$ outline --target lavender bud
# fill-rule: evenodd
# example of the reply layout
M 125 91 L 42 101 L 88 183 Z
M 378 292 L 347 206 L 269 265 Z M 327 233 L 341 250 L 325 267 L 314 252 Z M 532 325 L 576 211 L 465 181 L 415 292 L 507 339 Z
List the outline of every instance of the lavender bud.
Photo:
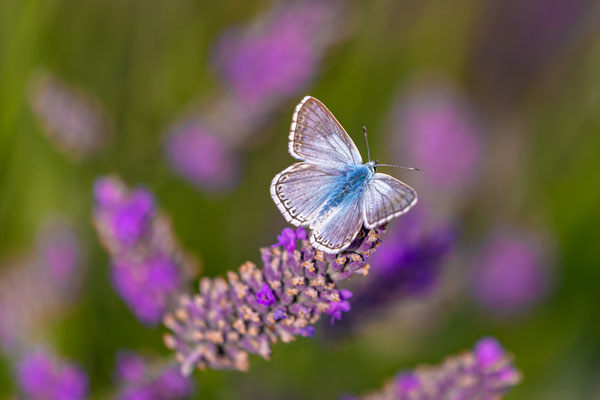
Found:
M 383 226 L 369 231 L 363 229 L 349 249 L 337 255 L 329 255 L 314 249 L 307 240 L 298 240 L 306 237 L 304 230 L 294 232 L 294 240 L 290 241 L 289 231 L 284 230 L 281 235 L 286 237 L 285 244 L 261 249 L 263 269 L 248 261 L 236 272 L 229 272 L 226 280 L 222 278 L 203 278 L 200 283 L 200 292 L 192 296 L 180 295 L 178 306 L 164 318 L 164 323 L 171 332 L 165 335 L 165 345 L 176 352 L 183 373 L 188 376 L 195 367 L 201 368 L 248 370 L 248 353 L 258 354 L 268 360 L 271 354 L 271 345 L 279 340 L 286 342 L 294 340 L 296 336 L 313 336 L 314 326 L 322 314 L 329 312 L 334 319 L 342 316 L 341 312 L 349 310 L 349 305 L 346 300 L 351 296 L 351 292 L 337 287 L 337 283 L 356 274 L 366 275 L 368 270 L 367 260 L 379 245 L 381 233 L 385 230 Z

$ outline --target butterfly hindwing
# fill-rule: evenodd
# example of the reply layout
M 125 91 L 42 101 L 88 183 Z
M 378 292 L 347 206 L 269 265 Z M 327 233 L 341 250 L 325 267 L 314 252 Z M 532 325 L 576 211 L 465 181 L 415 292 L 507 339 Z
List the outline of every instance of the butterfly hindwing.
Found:
M 417 203 L 417 193 L 409 186 L 386 174 L 376 172 L 370 180 L 365 190 L 362 202 L 363 213 L 365 226 L 370 229 L 389 221 L 393 218 L 405 213 Z
M 352 243 L 363 224 L 363 220 L 361 204 L 362 197 L 358 196 L 347 200 L 329 214 L 319 225 L 312 227 L 312 233 L 309 240 L 316 249 L 329 253 L 336 253 L 344 250 Z
M 319 100 L 307 95 L 298 105 L 295 110 L 290 131 L 289 151 L 292 156 L 298 159 L 322 165 L 328 165 L 340 167 L 350 164 L 358 165 L 363 162 L 357 147 L 341 125 L 329 110 Z
M 305 162 L 301 162 L 292 165 L 275 176 L 271 184 L 271 195 L 277 206 L 283 214 L 287 221 L 297 226 L 308 224 L 313 220 L 329 196 L 333 186 L 339 177 L 340 172 L 337 169 L 321 167 L 315 164 Z

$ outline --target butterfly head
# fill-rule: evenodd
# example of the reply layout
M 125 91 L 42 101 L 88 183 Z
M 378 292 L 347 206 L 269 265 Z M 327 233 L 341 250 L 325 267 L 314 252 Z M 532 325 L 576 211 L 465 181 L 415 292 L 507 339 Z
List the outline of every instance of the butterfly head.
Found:
M 374 161 L 370 161 L 365 164 L 370 170 L 373 174 L 374 172 L 375 174 L 378 161 L 376 160 L 372 160 Z

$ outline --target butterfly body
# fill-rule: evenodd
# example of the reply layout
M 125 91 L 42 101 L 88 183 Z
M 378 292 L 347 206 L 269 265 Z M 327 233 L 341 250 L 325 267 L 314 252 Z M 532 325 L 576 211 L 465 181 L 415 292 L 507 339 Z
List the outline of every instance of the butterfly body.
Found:
M 342 171 L 335 184 L 328 199 L 320 211 L 319 215 L 326 214 L 330 210 L 339 207 L 345 202 L 351 202 L 362 195 L 370 179 L 374 173 L 374 169 L 370 165 L 364 164 L 363 165 L 351 166 Z
M 408 211 L 417 201 L 416 191 L 387 174 L 376 173 L 377 162 L 371 161 L 363 163 L 358 149 L 339 123 L 324 105 L 313 97 L 306 96 L 296 108 L 292 121 L 289 150 L 291 155 L 301 161 L 289 167 L 275 176 L 271 184 L 271 196 L 287 221 L 297 226 L 308 226 L 312 231 L 310 240 L 314 247 L 328 253 L 338 253 L 350 245 L 363 225 L 370 229 Z

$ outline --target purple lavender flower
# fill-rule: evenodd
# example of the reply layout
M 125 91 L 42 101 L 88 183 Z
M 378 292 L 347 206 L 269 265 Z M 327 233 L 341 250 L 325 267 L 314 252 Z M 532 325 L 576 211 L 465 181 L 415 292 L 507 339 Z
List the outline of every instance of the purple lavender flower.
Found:
M 351 308 L 350 304 L 347 300 L 353 297 L 352 291 L 345 289 L 340 289 L 340 297 L 341 301 L 335 302 L 329 302 L 329 308 L 326 312 L 331 315 L 330 324 L 333 325 L 337 319 L 339 322 L 342 318 L 342 312 L 348 312 Z
M 123 258 L 115 260 L 112 265 L 112 272 L 113 282 L 118 292 L 139 319 L 143 322 L 153 324 L 160 321 L 164 313 L 169 297 L 181 287 L 181 272 L 177 265 L 163 255 L 156 255 L 142 260 L 128 259 Z
M 288 228 L 284 228 L 280 235 L 277 236 L 278 242 L 271 247 L 276 247 L 281 246 L 285 248 L 288 252 L 292 253 L 296 247 L 296 240 L 307 240 L 307 234 L 306 230 L 302 227 L 298 227 L 295 231 L 291 228 L 287 227 Z
M 82 262 L 83 250 L 76 229 L 69 221 L 57 218 L 45 224 L 45 225 L 38 235 L 37 242 L 37 262 L 41 271 L 50 279 L 54 285 L 61 290 L 73 291 L 77 285 L 74 283 L 80 281 L 80 270 Z
M 398 124 L 396 128 L 402 140 L 398 144 L 399 148 L 407 151 L 410 162 L 427 172 L 422 176 L 431 185 L 442 191 L 463 189 L 473 181 L 481 161 L 482 145 L 482 129 L 472 109 L 450 86 L 431 85 L 426 87 L 419 88 L 410 93 L 401 105 L 397 118 Z
M 86 373 L 79 367 L 64 360 L 60 360 L 55 356 L 46 352 L 36 351 L 27 354 L 22 358 L 17 367 L 17 374 L 19 386 L 25 395 L 29 398 L 63 400 L 75 400 L 87 398 L 88 386 L 88 379 Z
M 161 366 L 160 363 L 154 363 L 134 352 L 124 351 L 119 354 L 117 361 L 116 373 L 118 382 L 122 387 L 117 398 L 120 400 L 171 400 L 188 398 L 193 393 L 193 387 L 192 382 L 181 374 L 176 366 Z
M 487 309 L 501 315 L 515 314 L 529 309 L 543 298 L 548 293 L 551 269 L 545 264 L 540 241 L 533 233 L 514 230 L 500 230 L 492 234 L 476 259 L 473 267 L 472 290 L 475 299 Z
M 269 306 L 277 301 L 276 300 L 274 293 L 271 289 L 267 283 L 264 283 L 260 291 L 258 291 L 256 295 L 257 301 L 257 302 L 266 306 Z
M 250 27 L 243 29 L 232 29 L 226 32 L 218 43 L 216 51 L 216 68 L 243 103 L 252 104 L 267 103 L 295 95 L 310 82 L 315 74 L 324 49 L 339 39 L 344 33 L 342 26 L 344 19 L 344 2 L 338 1 L 323 2 L 310 1 L 308 2 L 281 2 L 267 14 L 260 17 Z
M 94 192 L 97 206 L 96 211 L 106 225 L 111 240 L 120 247 L 127 248 L 136 244 L 149 228 L 152 220 L 155 216 L 155 209 L 154 200 L 151 194 L 145 189 L 138 188 L 131 192 L 119 181 L 114 178 L 101 178 L 95 183 Z
M 94 189 L 95 198 L 94 223 L 103 244 L 111 255 L 112 276 L 114 285 L 118 292 L 139 319 L 144 323 L 151 324 L 159 322 L 166 311 L 171 298 L 181 289 L 185 282 L 184 271 L 189 268 L 188 259 L 176 243 L 170 224 L 166 216 L 157 211 L 153 197 L 147 190 L 138 188 L 133 190 L 128 189 L 119 179 L 111 178 L 99 178 Z
M 212 190 L 223 190 L 229 188 L 237 182 L 239 157 L 228 141 L 208 129 L 198 116 L 176 125 L 169 134 L 166 148 L 169 161 L 178 174 L 198 188 Z
M 200 281 L 200 293 L 192 296 L 182 295 L 175 310 L 164 318 L 164 323 L 172 332 L 165 335 L 165 344 L 176 352 L 183 373 L 188 376 L 195 367 L 203 368 L 248 370 L 248 353 L 258 354 L 267 360 L 271 353 L 271 344 L 278 341 L 289 342 L 297 336 L 312 336 L 315 332 L 312 326 L 319 320 L 322 313 L 332 310 L 331 304 L 346 301 L 350 292 L 335 287 L 337 283 L 356 274 L 366 275 L 369 267 L 366 262 L 380 242 L 380 236 L 386 227 L 381 227 L 370 231 L 362 230 L 348 250 L 336 255 L 327 254 L 315 250 L 307 240 L 302 240 L 300 248 L 291 252 L 282 247 L 269 247 L 260 249 L 264 266 L 262 270 L 249 261 L 240 267 L 239 273 L 229 272 L 226 280 L 219 277 L 214 279 L 204 278 Z M 262 302 L 265 288 L 273 292 L 274 301 Z
M 109 132 L 109 124 L 97 99 L 80 89 L 71 86 L 46 72 L 42 72 L 34 75 L 31 81 L 31 89 L 30 102 L 36 116 L 42 124 L 44 132 L 48 137 L 53 145 L 66 155 L 74 159 L 80 159 L 98 152 L 102 146 Z
M 317 56 L 309 42 L 304 39 L 303 30 L 298 31 L 278 24 L 274 24 L 258 35 L 237 37 L 233 31 L 228 32 L 221 40 L 219 45 L 218 56 L 220 66 L 219 70 L 235 92 L 239 96 L 246 102 L 255 103 L 272 97 L 289 96 L 298 92 L 312 77 L 316 68 Z
M 381 391 L 372 393 L 361 398 L 365 400 L 421 400 L 444 399 L 463 400 L 498 399 L 514 386 L 520 382 L 521 376 L 514 366 L 511 358 L 496 339 L 488 337 L 482 339 L 477 343 L 472 351 L 448 358 L 440 365 L 419 367 L 412 371 L 404 371 L 398 374 L 394 380 L 386 385 Z
M 39 233 L 33 254 L 21 256 L 8 265 L 2 265 L 0 280 L 0 349 L 9 356 L 17 353 L 35 337 L 39 336 L 50 322 L 69 309 L 69 305 L 73 303 L 74 297 L 80 287 L 82 275 L 81 270 L 81 259 L 82 249 L 73 226 L 66 220 L 56 218 L 45 224 Z

